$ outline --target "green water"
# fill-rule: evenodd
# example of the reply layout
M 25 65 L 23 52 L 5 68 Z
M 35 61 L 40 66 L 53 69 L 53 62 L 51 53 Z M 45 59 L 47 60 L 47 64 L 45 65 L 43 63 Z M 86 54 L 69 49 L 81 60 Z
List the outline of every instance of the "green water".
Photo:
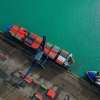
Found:
M 99 70 L 100 72 L 100 53 L 99 55 L 100 49 L 100 0 L 0 0 L 0 26 L 2 26 L 8 23 L 13 23 L 21 25 L 27 28 L 31 31 L 42 34 L 46 34 L 46 35 L 48 39 L 52 43 L 54 43 L 67 50 L 71 51 L 74 55 L 76 62 L 71 68 L 73 72 L 74 73 L 78 75 L 83 76 L 85 71 L 90 70 Z

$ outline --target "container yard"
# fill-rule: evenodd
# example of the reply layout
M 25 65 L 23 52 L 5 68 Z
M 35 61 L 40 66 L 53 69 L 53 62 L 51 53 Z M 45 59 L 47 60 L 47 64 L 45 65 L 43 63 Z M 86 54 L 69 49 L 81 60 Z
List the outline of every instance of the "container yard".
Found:
M 0 56 L 1 54 L 0 63 L 0 94 L 1 100 L 36 100 L 31 98 L 34 97 L 39 97 L 43 98 L 38 100 L 54 100 L 54 98 L 57 100 L 64 100 L 65 96 L 69 97 L 69 100 L 89 100 L 93 99 L 95 100 L 99 100 L 100 96 L 99 91 L 97 88 L 86 81 L 74 75 L 69 71 L 63 68 L 52 61 L 48 61 L 46 65 L 45 69 L 43 69 L 40 67 L 34 67 L 34 69 L 32 73 L 27 76 L 19 87 L 14 86 L 14 83 L 20 79 L 19 75 L 20 76 L 26 72 L 29 66 L 31 66 L 31 62 L 28 58 L 26 54 L 20 50 L 20 48 L 15 47 L 6 42 L 1 35 L 0 42 Z M 49 91 L 51 91 L 50 95 L 49 92 Z M 49 90 L 50 89 L 52 90 Z

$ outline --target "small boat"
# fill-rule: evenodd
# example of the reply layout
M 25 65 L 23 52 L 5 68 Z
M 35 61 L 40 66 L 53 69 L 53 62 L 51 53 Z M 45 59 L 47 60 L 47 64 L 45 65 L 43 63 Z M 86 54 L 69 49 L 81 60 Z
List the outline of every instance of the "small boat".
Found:
M 97 86 L 100 86 L 100 72 L 96 71 L 88 71 L 86 74 L 88 78 L 91 82 Z

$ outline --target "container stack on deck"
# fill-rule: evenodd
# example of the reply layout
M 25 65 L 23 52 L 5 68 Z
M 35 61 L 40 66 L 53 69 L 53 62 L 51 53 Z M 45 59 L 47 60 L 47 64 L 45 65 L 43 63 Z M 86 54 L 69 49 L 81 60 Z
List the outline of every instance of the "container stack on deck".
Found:
M 28 32 L 25 28 L 15 25 L 10 25 L 9 28 L 8 27 L 5 34 L 10 34 L 10 36 L 18 40 L 26 46 L 33 49 L 33 50 L 37 49 L 41 47 L 41 45 L 43 38 L 42 38 L 39 36 L 33 33 Z M 44 53 L 51 59 L 58 64 L 65 67 L 66 68 L 74 62 L 72 56 L 68 51 L 64 50 L 59 47 L 55 45 L 53 45 L 48 42 L 47 41 L 44 49 Z

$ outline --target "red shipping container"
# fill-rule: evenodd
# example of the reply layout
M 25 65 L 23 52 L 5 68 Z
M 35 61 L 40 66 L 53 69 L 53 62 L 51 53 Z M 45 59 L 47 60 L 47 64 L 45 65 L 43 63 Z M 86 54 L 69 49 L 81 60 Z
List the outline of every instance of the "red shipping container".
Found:
M 32 44 L 32 48 L 35 49 L 39 48 L 40 46 L 40 44 L 36 42 L 33 42 Z
M 14 37 L 18 31 L 20 27 L 15 25 L 10 29 L 10 32 Z
M 54 60 L 56 57 L 58 53 L 59 52 L 54 52 L 52 49 L 49 54 L 49 57 Z
M 51 49 L 50 48 L 46 48 L 45 46 L 44 51 L 44 53 L 48 55 Z
M 53 89 L 49 89 L 47 93 L 47 96 L 54 100 L 57 94 Z
M 33 33 L 31 33 L 31 35 L 36 41 L 36 38 L 39 36 Z
M 43 39 L 42 38 L 38 36 L 36 39 L 36 42 L 40 44 L 41 44 Z
M 44 50 L 45 54 L 49 54 L 51 50 L 53 45 L 48 43 L 46 43 L 45 48 Z
M 16 35 L 18 35 L 18 37 L 21 37 L 19 38 L 24 39 L 27 35 L 28 34 L 26 29 L 22 28 L 20 28 Z

